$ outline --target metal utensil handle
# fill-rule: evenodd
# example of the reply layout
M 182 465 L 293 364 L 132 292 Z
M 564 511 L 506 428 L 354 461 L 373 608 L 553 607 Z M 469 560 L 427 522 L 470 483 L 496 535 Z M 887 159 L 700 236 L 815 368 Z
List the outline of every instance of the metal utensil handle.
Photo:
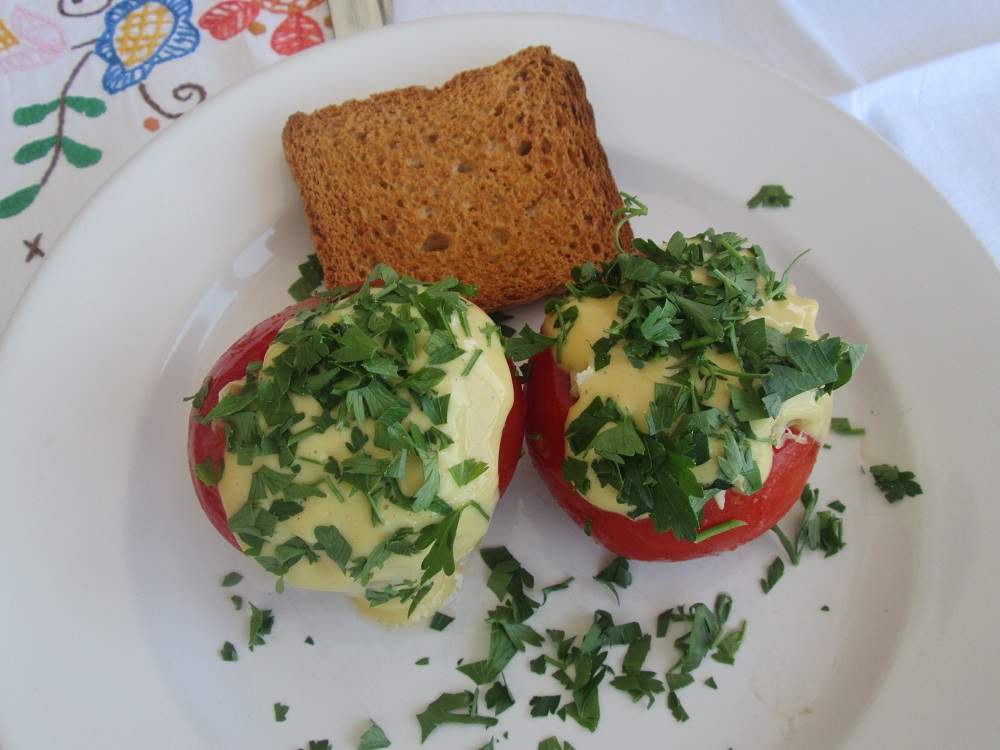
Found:
M 334 37 L 341 38 L 369 29 L 376 28 L 391 23 L 393 18 L 392 0 L 328 0 Z

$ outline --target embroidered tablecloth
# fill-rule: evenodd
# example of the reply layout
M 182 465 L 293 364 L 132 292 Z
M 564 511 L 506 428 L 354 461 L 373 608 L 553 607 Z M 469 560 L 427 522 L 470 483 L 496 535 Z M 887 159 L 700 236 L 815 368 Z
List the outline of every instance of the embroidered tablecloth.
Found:
M 133 154 L 213 94 L 284 57 L 334 38 L 329 9 L 323 0 L 0 0 L 0 331 L 5 326 L 30 278 L 43 264 L 58 263 L 57 238 L 87 200 Z M 568 1 L 493 2 L 489 0 L 395 0 L 395 23 L 453 13 L 506 10 L 570 12 L 628 20 L 683 33 L 730 49 L 773 68 L 828 96 L 882 135 L 912 161 L 958 209 L 997 260 L 1000 253 L 1000 3 L 927 0 L 776 0 Z

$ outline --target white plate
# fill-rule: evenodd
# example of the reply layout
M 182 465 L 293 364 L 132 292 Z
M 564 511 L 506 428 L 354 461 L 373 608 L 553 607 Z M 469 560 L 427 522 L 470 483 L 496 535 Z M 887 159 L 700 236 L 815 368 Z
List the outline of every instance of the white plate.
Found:
M 555 510 L 525 461 L 486 541 L 508 545 L 544 586 L 575 575 L 575 586 L 544 605 L 536 625 L 583 632 L 597 607 L 651 630 L 659 611 L 729 593 L 734 597 L 734 624 L 747 619 L 748 636 L 733 668 L 706 661 L 698 676 L 716 678 L 718 691 L 697 683 L 680 693 L 692 720 L 675 723 L 661 696 L 649 711 L 604 684 L 602 724 L 593 736 L 555 718 L 529 718 L 528 697 L 557 692 L 549 678 L 529 675 L 520 660 L 508 673 L 519 704 L 500 716 L 497 747 L 532 748 L 553 734 L 578 747 L 980 747 L 1000 734 L 1000 651 L 992 647 L 1000 513 L 991 476 L 999 457 L 1000 403 L 991 376 L 998 372 L 998 275 L 984 250 L 944 201 L 890 148 L 827 101 L 723 51 L 645 28 L 567 16 L 479 16 L 400 25 L 316 48 L 264 71 L 199 108 L 137 156 L 85 209 L 36 278 L 5 335 L 0 352 L 0 458 L 4 480 L 0 645 L 0 744 L 6 750 L 40 747 L 297 748 L 326 737 L 338 748 L 353 747 L 373 719 L 399 749 L 419 746 L 415 714 L 441 693 L 472 688 L 453 665 L 485 655 L 484 612 L 491 605 L 478 556 L 452 609 L 459 617 L 443 634 L 421 628 L 392 631 L 362 621 L 341 598 L 296 591 L 276 594 L 268 577 L 217 538 L 195 503 L 185 464 L 185 403 L 214 359 L 238 334 L 288 301 L 284 290 L 310 246 L 278 139 L 287 114 L 407 83 L 438 84 L 462 69 L 490 63 L 530 43 L 545 43 L 580 65 L 619 186 L 646 201 L 655 215 L 634 223 L 638 234 L 663 240 L 672 230 L 734 229 L 763 244 L 778 269 L 806 246 L 814 251 L 795 268 L 799 288 L 822 300 L 821 327 L 872 346 L 860 374 L 838 398 L 837 413 L 869 428 L 865 438 L 833 438 L 814 479 L 825 500 L 843 500 L 848 548 L 832 559 L 808 556 L 765 597 L 757 582 L 780 549 L 773 536 L 727 556 L 679 565 L 636 564 L 621 603 L 591 578 L 608 559 Z M 860 468 L 884 461 L 915 470 L 926 494 L 890 507 Z M 274 611 L 276 622 L 267 646 L 247 652 L 248 613 L 232 608 L 231 593 Z M 492 735 L 480 727 L 448 726 L 434 732 L 424 746 L 478 748 Z M 747 210 L 745 202 L 761 184 L 781 182 L 796 196 L 790 209 Z M 672 638 L 657 640 L 646 667 L 661 672 L 673 661 Z M 239 662 L 223 663 L 217 652 L 227 639 L 239 648 Z M 218 585 L 230 569 L 247 576 L 234 590 Z M 290 707 L 286 722 L 273 720 L 277 701 Z M 538 323 L 531 306 L 519 315 Z

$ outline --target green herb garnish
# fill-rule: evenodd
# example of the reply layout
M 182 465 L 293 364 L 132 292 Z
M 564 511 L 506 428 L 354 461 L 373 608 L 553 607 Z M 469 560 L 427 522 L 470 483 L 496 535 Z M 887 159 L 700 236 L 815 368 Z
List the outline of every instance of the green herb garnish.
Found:
M 629 567 L 629 562 L 627 558 L 620 556 L 616 556 L 613 560 L 594 577 L 594 579 L 607 586 L 615 596 L 616 601 L 620 601 L 618 592 L 618 588 L 628 588 L 632 582 L 632 577 Z
M 204 484 L 209 487 L 216 486 L 221 478 L 222 474 L 222 464 L 211 458 L 207 458 L 195 465 L 195 470 L 197 478 Z
M 200 410 L 202 407 L 210 389 L 211 383 L 211 379 L 207 377 L 196 393 L 183 399 L 185 401 L 190 401 L 194 410 Z
M 537 747 L 537 750 L 576 750 L 569 742 L 561 742 L 557 737 L 553 736 L 540 741 Z
M 301 301 L 313 295 L 324 280 L 324 272 L 317 255 L 313 253 L 308 255 L 306 261 L 298 266 L 299 277 L 287 290 L 294 300 Z
M 766 578 L 762 578 L 760 581 L 761 588 L 765 594 L 769 593 L 779 579 L 783 576 L 785 568 L 783 560 L 779 557 L 776 557 L 769 566 L 767 571 Z
M 611 681 L 611 685 L 630 694 L 634 702 L 646 699 L 648 708 L 652 706 L 656 696 L 665 690 L 664 682 L 658 678 L 656 672 L 643 669 L 644 664 L 650 650 L 652 638 L 650 634 L 644 634 L 629 644 L 623 661 L 622 674 Z
M 494 712 L 495 717 L 499 715 L 514 705 L 515 701 L 509 689 L 505 683 L 501 681 L 497 681 L 488 689 L 484 696 L 486 707 Z
M 449 472 L 455 481 L 460 486 L 464 486 L 472 482 L 488 470 L 488 465 L 475 459 L 467 459 L 461 463 L 449 468 Z
M 602 339 L 592 342 L 595 370 L 608 366 L 613 352 L 620 350 L 635 369 L 667 361 L 670 365 L 664 381 L 656 384 L 653 400 L 642 414 L 633 414 L 611 399 L 595 398 L 566 428 L 569 453 L 563 465 L 563 477 L 585 496 L 596 483 L 613 488 L 630 518 L 650 517 L 656 531 L 694 542 L 736 527 L 722 526 L 700 535 L 704 506 L 730 487 L 750 495 L 760 489 L 764 481 L 751 449 L 761 441 L 750 425 L 756 420 L 777 417 L 784 402 L 806 394 L 819 398 L 848 383 L 867 349 L 827 335 L 812 340 L 798 327 L 785 334 L 767 326 L 757 312 L 767 301 L 783 299 L 789 287 L 789 269 L 779 276 L 767 263 L 762 249 L 733 233 L 718 233 L 711 229 L 689 238 L 676 232 L 664 245 L 637 238 L 634 253 L 622 253 L 612 262 L 574 267 L 565 298 L 550 301 L 546 307 L 557 334 L 554 338 L 523 329 L 513 351 L 529 356 L 549 345 L 557 358 L 578 306 L 585 299 L 618 296 L 617 319 L 610 321 Z M 711 444 L 721 445 L 716 476 L 703 487 L 693 469 L 709 460 Z M 721 389 L 730 396 L 728 406 L 718 407 L 712 397 Z M 733 356 L 740 367 L 732 370 L 718 363 L 721 356 Z
M 789 207 L 793 196 L 788 193 L 782 185 L 763 185 L 759 190 L 747 203 L 748 208 L 755 208 L 759 206 L 774 207 Z
M 556 713 L 559 707 L 561 698 L 558 694 L 551 696 L 534 696 L 529 701 L 529 705 L 531 706 L 530 715 L 537 718 Z
M 497 724 L 498 720 L 494 717 L 479 715 L 478 710 L 478 692 L 465 691 L 456 693 L 445 693 L 429 704 L 425 710 L 416 716 L 421 729 L 421 742 L 425 741 L 430 734 L 438 727 L 444 724 L 475 724 L 489 727 Z
M 800 501 L 804 507 L 804 513 L 798 532 L 791 539 L 776 525 L 771 529 L 779 539 L 791 563 L 797 566 L 806 547 L 814 551 L 821 550 L 826 558 L 834 555 L 846 546 L 843 536 L 843 521 L 839 514 L 843 513 L 845 506 L 836 500 L 828 504 L 829 510 L 819 511 L 815 510 L 819 500 L 819 491 L 806 484 L 800 497 Z M 765 580 L 761 582 L 766 594 L 781 575 L 778 573 L 771 582 L 772 574 L 769 567 L 767 580 L 772 583 L 765 587 Z M 777 558 L 770 566 L 784 571 L 783 563 Z
M 841 435 L 862 435 L 866 434 L 866 429 L 852 426 L 848 418 L 840 417 L 832 417 L 830 426 L 833 433 Z
M 373 721 L 370 726 L 362 735 L 358 746 L 358 750 L 382 750 L 391 746 L 391 743 L 380 726 Z
M 273 706 L 274 716 L 274 720 L 277 722 L 284 722 L 286 719 L 290 707 L 279 702 L 275 702 Z
M 533 330 L 529 326 L 524 325 L 518 335 L 507 340 L 506 350 L 509 357 L 516 362 L 524 361 L 556 344 L 556 338 L 546 336 Z
M 243 579 L 243 575 L 234 571 L 225 575 L 221 583 L 221 587 L 231 587 L 236 585 Z
M 442 631 L 454 621 L 454 617 L 437 611 L 432 617 L 429 624 L 430 629 L 437 631 Z
M 902 471 L 896 466 L 891 466 L 887 464 L 873 465 L 869 470 L 873 477 L 878 488 L 890 503 L 895 503 L 907 497 L 915 497 L 921 495 L 923 491 L 919 483 L 915 482 L 915 474 L 910 471 Z
M 274 624 L 274 617 L 270 609 L 260 609 L 250 602 L 251 611 L 250 624 L 248 643 L 249 650 L 253 651 L 256 646 L 266 645 L 265 636 L 270 635 Z
M 676 720 L 683 722 L 689 718 L 679 698 L 678 691 L 696 681 L 693 673 L 707 657 L 721 664 L 732 665 L 746 635 L 746 624 L 745 620 L 738 629 L 727 629 L 726 624 L 732 609 L 732 598 L 725 594 L 719 594 L 713 609 L 700 602 L 688 608 L 673 608 L 661 614 L 658 623 L 658 637 L 665 636 L 671 623 L 690 623 L 690 630 L 675 640 L 675 646 L 681 651 L 681 657 L 667 672 L 666 679 L 668 707 Z

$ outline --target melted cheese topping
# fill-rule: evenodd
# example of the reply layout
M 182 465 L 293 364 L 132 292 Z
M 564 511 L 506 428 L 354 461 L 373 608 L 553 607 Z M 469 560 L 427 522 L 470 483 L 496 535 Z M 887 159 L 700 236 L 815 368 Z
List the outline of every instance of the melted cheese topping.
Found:
M 614 400 L 621 409 L 631 414 L 638 430 L 648 433 L 645 414 L 654 398 L 655 384 L 664 382 L 678 370 L 676 359 L 667 358 L 648 362 L 641 368 L 633 367 L 620 342 L 610 349 L 610 364 L 595 371 L 593 344 L 606 336 L 605 330 L 621 319 L 617 312 L 620 293 L 603 298 L 586 298 L 566 305 L 575 305 L 579 312 L 562 345 L 556 364 L 569 374 L 572 394 L 578 398 L 567 415 L 566 428 L 597 398 Z M 776 418 L 755 420 L 749 425 L 758 440 L 751 444 L 752 457 L 759 467 L 763 483 L 770 472 L 775 448 L 791 435 L 792 427 L 822 443 L 828 435 L 832 413 L 832 394 L 817 397 L 812 391 L 785 400 Z M 782 300 L 770 299 L 759 309 L 749 311 L 748 319 L 763 318 L 766 325 L 786 334 L 797 328 L 804 329 L 809 338 L 816 339 L 817 302 L 796 294 L 793 286 L 789 285 Z M 592 468 L 588 468 L 590 483 L 585 497 L 593 506 L 626 515 L 630 507 L 620 502 L 615 487 L 600 484 Z M 709 441 L 710 460 L 694 468 L 694 474 L 703 486 L 710 486 L 719 476 L 718 456 L 725 454 L 723 440 L 713 439 Z M 711 396 L 701 403 L 726 411 L 730 404 L 729 390 L 721 380 Z M 711 352 L 708 358 L 725 369 L 742 371 L 733 353 Z M 548 315 L 541 332 L 554 338 L 558 334 L 555 315 Z M 591 451 L 578 457 L 590 464 L 595 454 Z M 565 455 L 573 455 L 567 443 Z M 722 503 L 722 492 L 716 499 Z
M 441 483 L 436 495 L 454 509 L 473 501 L 490 517 L 499 497 L 498 463 L 502 431 L 514 397 L 512 380 L 502 345 L 488 316 L 476 306 L 468 305 L 468 333 L 455 315 L 450 324 L 463 354 L 440 366 L 446 374 L 434 393 L 449 396 L 447 423 L 436 426 L 453 440 L 435 456 Z M 415 530 L 441 521 L 442 515 L 428 510 L 413 513 L 381 497 L 374 509 L 367 496 L 356 488 L 327 474 L 324 467 L 331 458 L 341 462 L 351 457 L 352 429 L 358 427 L 369 437 L 364 450 L 374 458 L 392 458 L 392 453 L 374 446 L 375 422 L 369 418 L 359 425 L 353 421 L 300 439 L 292 469 L 297 472 L 296 484 L 313 485 L 322 495 L 306 498 L 301 512 L 279 522 L 258 556 L 272 556 L 281 544 L 297 537 L 312 545 L 317 542 L 316 527 L 335 526 L 352 547 L 352 559 L 365 556 L 400 530 Z M 372 607 L 366 598 L 366 590 L 411 584 L 421 579 L 421 564 L 426 552 L 409 555 L 390 554 L 365 586 L 343 570 L 323 552 L 312 562 L 302 559 L 283 576 L 288 584 L 299 587 L 341 592 L 356 598 L 362 611 L 380 621 L 395 624 L 407 621 L 409 604 L 395 599 Z M 462 511 L 454 544 L 455 576 L 436 575 L 432 588 L 409 619 L 418 620 L 438 610 L 456 586 L 462 560 L 475 549 L 487 530 L 488 518 L 471 505 Z M 279 470 L 277 456 L 256 457 L 250 464 L 240 465 L 235 455 L 226 452 L 224 471 L 218 488 L 230 519 L 247 501 L 255 473 L 262 466 Z M 407 456 L 406 473 L 398 482 L 403 494 L 412 497 L 424 482 L 424 467 L 413 453 Z M 303 416 L 293 431 L 307 430 L 324 410 L 312 396 L 293 395 L 294 406 Z M 471 458 L 488 466 L 480 476 L 459 487 L 449 470 Z M 431 334 L 423 332 L 417 336 L 417 356 L 409 371 L 418 371 L 428 361 L 422 345 Z M 424 432 L 433 426 L 427 416 L 415 407 L 402 425 L 412 422 Z M 324 314 L 322 321 L 332 325 L 350 314 L 350 309 L 336 309 Z M 275 342 L 265 355 L 263 371 L 287 346 Z M 481 353 L 464 375 L 478 349 Z M 382 522 L 372 522 L 376 511 Z M 241 382 L 226 387 L 238 390 Z

